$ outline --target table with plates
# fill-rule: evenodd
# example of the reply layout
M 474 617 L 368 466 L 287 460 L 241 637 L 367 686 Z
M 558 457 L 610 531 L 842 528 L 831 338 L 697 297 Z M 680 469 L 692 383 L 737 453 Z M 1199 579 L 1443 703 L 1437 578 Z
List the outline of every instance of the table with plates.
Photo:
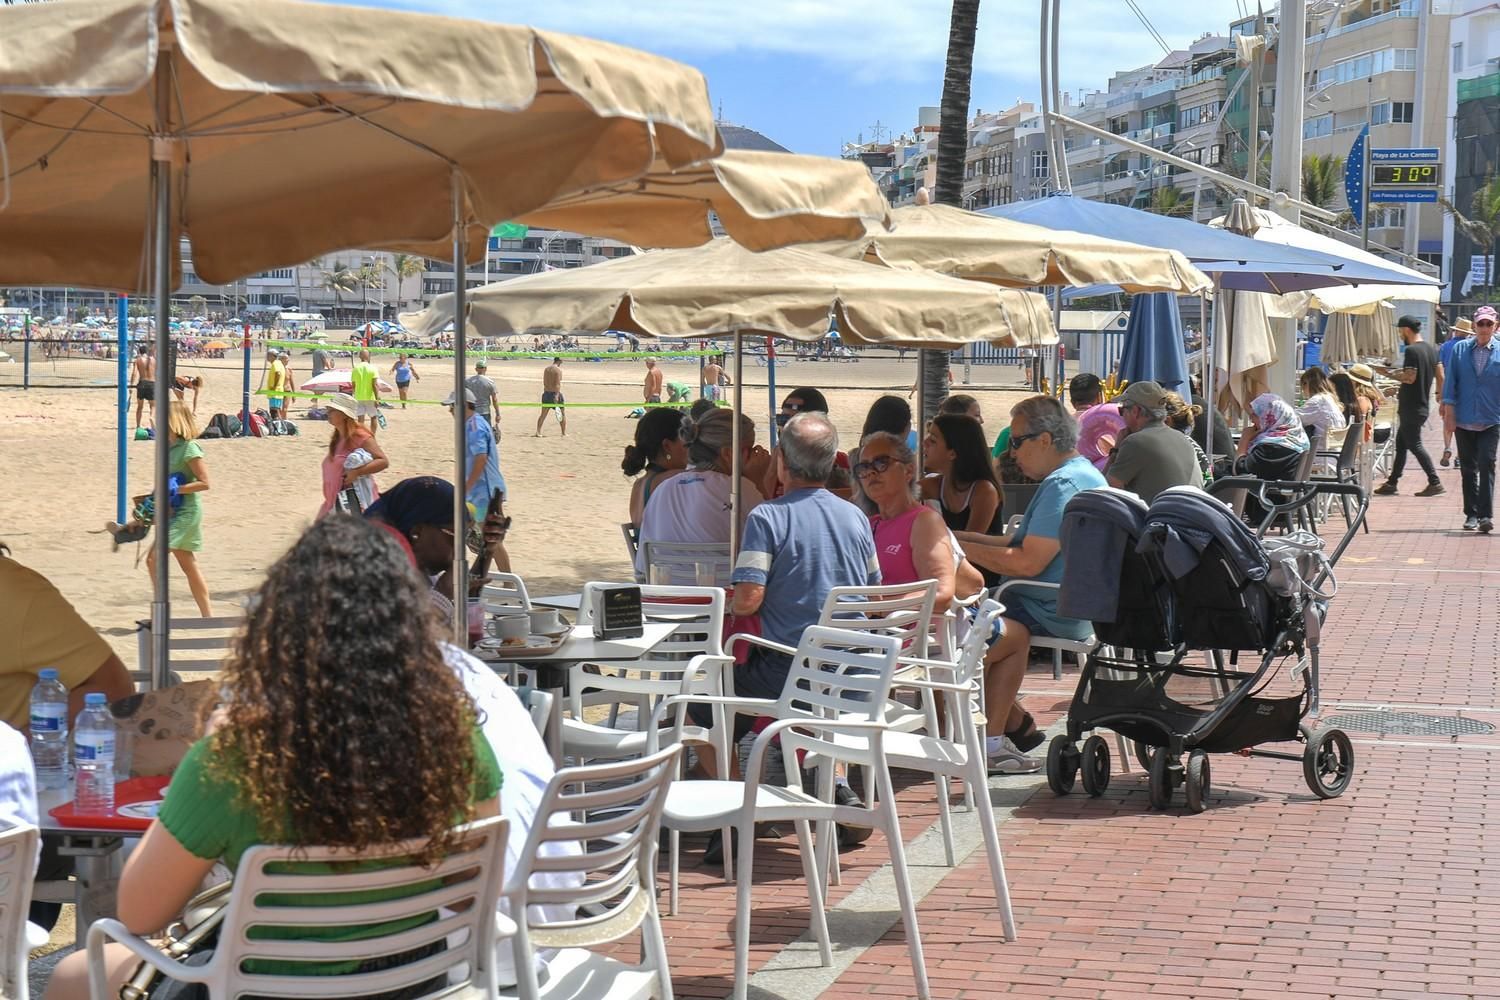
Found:
M 77 909 L 76 924 L 79 942 L 88 928 L 97 918 L 114 916 L 116 908 L 116 893 L 121 867 L 119 855 L 126 839 L 140 836 L 150 825 L 151 819 L 144 815 L 133 821 L 120 820 L 93 822 L 75 820 L 64 824 L 52 812 L 73 802 L 75 789 L 71 783 L 63 788 L 38 791 L 38 825 L 44 841 L 56 843 L 60 855 L 74 859 L 76 881 L 71 900 L 48 894 L 46 902 L 73 902 Z

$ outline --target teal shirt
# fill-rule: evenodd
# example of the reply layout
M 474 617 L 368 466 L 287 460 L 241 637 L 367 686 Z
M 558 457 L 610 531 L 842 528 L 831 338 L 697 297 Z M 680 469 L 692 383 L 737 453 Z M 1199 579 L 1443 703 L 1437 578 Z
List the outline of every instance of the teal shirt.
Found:
M 1041 481 L 1017 528 L 1011 546 L 1020 546 L 1027 536 L 1052 539 L 1059 539 L 1064 509 L 1073 496 L 1082 491 L 1107 486 L 1105 477 L 1082 455 L 1076 455 Z M 1017 587 L 1006 593 L 1020 603 L 1031 617 L 1053 635 L 1062 638 L 1083 639 L 1092 632 L 1090 623 L 1059 616 L 1057 612 L 1057 591 L 1048 589 L 1029 591 L 1023 587 Z M 1063 555 L 1059 552 L 1041 571 L 1028 579 L 1060 584 L 1063 574 Z

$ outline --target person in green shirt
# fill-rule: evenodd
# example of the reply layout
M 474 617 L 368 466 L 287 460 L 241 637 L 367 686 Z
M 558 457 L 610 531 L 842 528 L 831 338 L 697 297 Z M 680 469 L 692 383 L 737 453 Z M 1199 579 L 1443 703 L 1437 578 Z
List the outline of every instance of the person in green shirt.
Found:
M 356 402 L 356 417 L 362 426 L 367 426 L 373 436 L 376 432 L 379 421 L 379 406 L 380 396 L 378 370 L 371 362 L 371 355 L 369 349 L 360 349 L 358 362 L 354 365 L 351 374 L 352 394 Z
M 118 918 L 134 933 L 149 936 L 174 921 L 218 860 L 235 870 L 246 850 L 258 844 L 342 847 L 353 853 L 412 838 L 426 843 L 416 860 L 424 864 L 442 857 L 457 823 L 497 815 L 502 776 L 460 679 L 446 663 L 423 582 L 393 535 L 362 519 L 336 514 L 318 520 L 274 566 L 256 594 L 223 673 L 224 702 L 174 774 L 158 815 L 126 863 L 118 888 Z M 352 926 L 324 926 L 311 922 L 255 927 L 251 935 L 298 940 L 361 940 L 395 933 L 439 919 L 436 911 L 424 916 Z M 87 953 L 80 950 L 60 964 L 47 990 L 47 1000 L 87 1000 Z M 314 975 L 378 969 L 379 959 L 364 963 L 257 963 L 257 972 Z M 112 996 L 138 963 L 121 944 L 106 948 L 106 967 Z M 315 901 L 290 893 L 285 901 L 290 911 Z M 388 890 L 371 892 L 370 903 L 393 897 Z

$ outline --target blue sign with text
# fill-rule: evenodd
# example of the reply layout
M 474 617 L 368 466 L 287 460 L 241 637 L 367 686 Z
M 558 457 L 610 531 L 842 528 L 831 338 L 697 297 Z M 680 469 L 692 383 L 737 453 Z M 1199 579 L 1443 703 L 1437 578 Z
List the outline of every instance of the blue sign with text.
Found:
M 1397 189 L 1375 188 L 1369 191 L 1369 202 L 1374 203 L 1437 203 L 1437 190 L 1433 188 Z
M 1370 159 L 1372 163 L 1407 163 L 1436 162 L 1440 161 L 1440 149 L 1433 147 L 1418 148 L 1370 149 Z

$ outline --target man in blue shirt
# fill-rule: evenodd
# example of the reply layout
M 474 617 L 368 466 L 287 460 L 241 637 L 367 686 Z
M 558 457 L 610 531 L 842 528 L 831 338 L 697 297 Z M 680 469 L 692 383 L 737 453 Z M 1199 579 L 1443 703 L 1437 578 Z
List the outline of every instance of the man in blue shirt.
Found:
M 1066 503 L 1080 491 L 1107 486 L 1103 475 L 1076 450 L 1077 424 L 1057 399 L 1036 395 L 1012 408 L 1010 445 L 1025 476 L 1041 482 L 1016 530 L 1004 539 L 964 531 L 957 535 L 971 564 L 1007 577 L 1060 584 L 1064 568 L 1059 535 Z M 1024 756 L 1044 739 L 1030 715 L 1016 701 L 1026 669 L 1032 635 L 1082 639 L 1092 631 L 1089 623 L 1059 616 L 1056 589 L 1010 589 L 1001 636 L 986 656 L 986 715 L 1005 735 L 990 735 L 987 753 L 991 770 L 1012 773 L 1037 770 L 1042 761 Z
M 1471 336 L 1474 332 L 1471 320 L 1465 317 L 1457 320 L 1449 330 L 1448 338 L 1439 347 L 1439 371 L 1445 374 L 1452 367 L 1451 355 L 1456 345 Z M 1441 466 L 1448 467 L 1452 460 L 1453 428 L 1443 420 L 1443 451 L 1440 461 Z M 1441 403 L 1443 392 L 1441 380 L 1437 391 L 1440 404 L 1440 415 L 1444 408 Z
M 497 444 L 489 423 L 477 414 L 477 397 L 472 391 L 464 389 L 467 466 L 463 486 L 466 500 L 474 508 L 476 520 L 484 520 L 494 491 L 499 490 L 503 502 L 506 487 L 499 465 Z M 453 407 L 455 397 L 451 393 L 444 402 L 444 406 Z
M 1452 351 L 1443 392 L 1444 428 L 1452 428 L 1457 446 L 1463 489 L 1465 521 L 1462 528 L 1487 533 L 1493 531 L 1493 497 L 1497 444 L 1500 440 L 1500 361 L 1492 343 L 1499 317 L 1494 307 L 1482 306 L 1473 317 L 1474 337 L 1456 344 Z

